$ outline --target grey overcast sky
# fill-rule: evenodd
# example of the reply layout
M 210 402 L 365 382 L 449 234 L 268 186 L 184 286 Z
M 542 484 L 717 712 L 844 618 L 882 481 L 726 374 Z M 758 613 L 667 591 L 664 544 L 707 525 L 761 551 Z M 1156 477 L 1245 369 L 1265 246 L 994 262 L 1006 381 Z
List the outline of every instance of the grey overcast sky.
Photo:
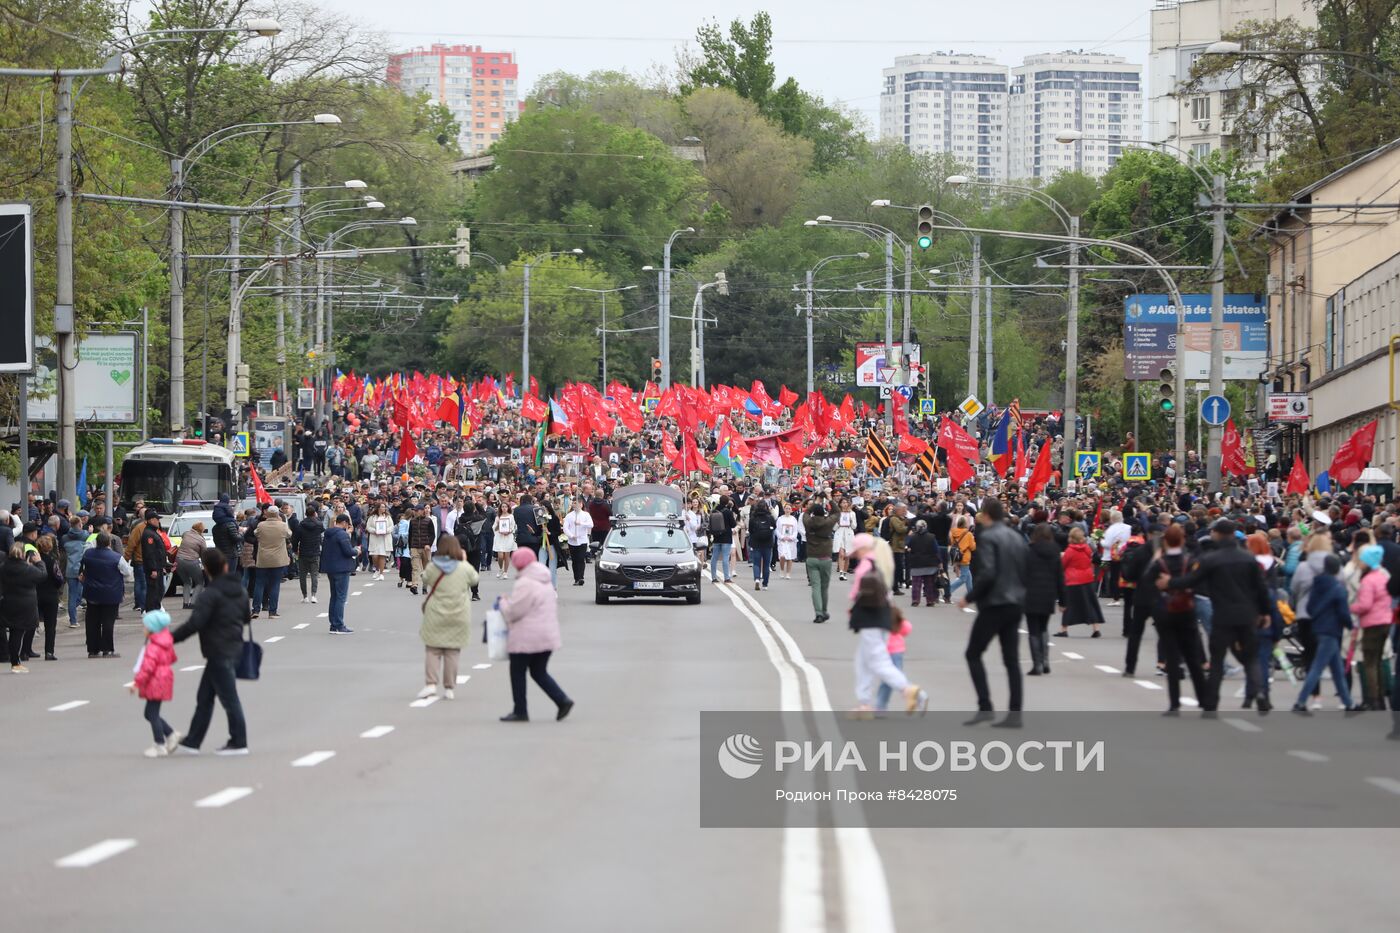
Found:
M 806 89 L 862 113 L 873 132 L 877 129 L 881 71 L 896 55 L 937 51 L 976 52 L 1015 66 L 1027 54 L 1070 49 L 1113 53 L 1145 66 L 1151 0 L 991 0 L 967 3 L 830 0 L 721 0 L 697 5 L 620 0 L 523 0 L 467 5 L 437 0 L 319 0 L 384 36 L 398 50 L 439 41 L 449 44 L 470 43 L 517 54 L 523 90 L 529 90 L 541 74 L 560 69 L 576 73 L 619 68 L 640 73 L 656 62 L 673 67 L 677 47 L 692 39 L 698 25 L 710 18 L 725 24 L 737 17 L 747 20 L 758 10 L 768 10 L 774 23 L 774 53 L 780 81 L 791 75 Z

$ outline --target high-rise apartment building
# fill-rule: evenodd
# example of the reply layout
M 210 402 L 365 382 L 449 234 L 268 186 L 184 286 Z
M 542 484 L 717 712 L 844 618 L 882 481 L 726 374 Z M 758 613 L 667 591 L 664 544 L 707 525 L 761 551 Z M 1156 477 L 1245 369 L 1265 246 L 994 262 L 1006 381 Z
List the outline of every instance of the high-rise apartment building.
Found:
M 1252 168 L 1259 169 L 1278 154 L 1273 134 L 1267 132 L 1248 145 L 1234 133 L 1233 119 L 1244 102 L 1243 78 L 1248 75 L 1248 65 L 1217 77 L 1196 91 L 1183 92 L 1182 84 L 1189 80 L 1193 65 L 1208 45 L 1239 29 L 1245 22 L 1293 19 L 1305 27 L 1316 27 L 1316 4 L 1310 0 L 1156 0 L 1150 22 L 1149 80 L 1152 94 L 1147 115 L 1146 139 L 1171 144 L 1200 159 L 1219 149 L 1245 149 Z
M 949 153 L 974 168 L 978 177 L 994 182 L 1006 178 L 1007 108 L 1007 69 L 988 57 L 939 54 L 898 56 L 893 67 L 885 69 L 880 115 L 881 138 L 899 141 L 918 153 Z
M 507 123 L 516 119 L 521 111 L 518 84 L 518 66 L 512 52 L 486 51 L 480 46 L 434 44 L 428 47 L 390 55 L 386 73 L 388 83 L 407 93 L 426 93 L 434 100 L 446 106 L 460 125 L 459 142 L 464 153 L 470 155 L 482 152 L 501 136 Z
M 988 181 L 1047 179 L 1060 171 L 1079 170 L 1099 176 L 1108 170 L 1121 154 L 1121 140 L 1139 140 L 1142 129 L 1141 69 L 1121 57 L 1077 52 L 1032 55 L 1013 70 L 987 57 L 939 54 L 899 56 L 892 68 L 885 68 L 881 103 L 881 138 L 902 142 L 916 152 L 947 153 L 974 169 L 978 177 Z M 1088 137 L 1105 137 L 1068 146 L 1054 142 L 1056 133 L 1071 127 Z
M 1129 143 L 1141 139 L 1143 107 L 1140 67 L 1119 56 L 1076 52 L 1062 52 L 1028 56 L 1021 66 L 1013 68 L 1009 91 L 1008 178 L 1020 180 L 1048 179 L 1061 172 L 1078 171 L 1095 176 L 1104 174 L 1117 162 L 1126 139 Z M 1056 135 L 1071 129 L 1083 133 L 1083 140 L 1069 145 L 1056 142 Z

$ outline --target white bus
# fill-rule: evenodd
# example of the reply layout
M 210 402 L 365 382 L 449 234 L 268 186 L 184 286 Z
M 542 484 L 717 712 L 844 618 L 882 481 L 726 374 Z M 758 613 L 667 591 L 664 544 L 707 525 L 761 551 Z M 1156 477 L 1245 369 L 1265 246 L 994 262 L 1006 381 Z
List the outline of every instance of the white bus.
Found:
M 133 448 L 126 456 L 121 469 L 119 498 L 124 508 L 131 509 L 137 497 L 143 498 L 147 506 L 166 516 L 193 509 L 210 509 L 225 492 L 233 499 L 237 499 L 235 456 L 229 449 L 200 440 L 155 438 Z

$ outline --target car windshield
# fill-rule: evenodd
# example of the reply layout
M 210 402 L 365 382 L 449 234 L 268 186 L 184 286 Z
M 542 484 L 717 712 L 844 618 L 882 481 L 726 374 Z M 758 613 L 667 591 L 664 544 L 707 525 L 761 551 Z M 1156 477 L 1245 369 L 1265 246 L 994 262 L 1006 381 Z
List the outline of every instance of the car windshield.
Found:
M 616 512 L 621 515 L 633 518 L 662 518 L 672 515 L 679 515 L 681 510 L 681 501 L 679 496 L 669 496 L 651 493 L 615 496 Z
M 129 508 L 136 498 L 143 498 L 148 506 L 164 514 L 173 513 L 183 503 L 214 503 L 231 482 L 230 470 L 225 466 L 214 463 L 127 459 L 123 465 L 121 491 L 123 503 Z
M 615 530 L 608 537 L 606 547 L 610 549 L 641 550 L 679 550 L 689 546 L 687 537 L 682 530 L 661 526 L 632 526 L 625 529 Z

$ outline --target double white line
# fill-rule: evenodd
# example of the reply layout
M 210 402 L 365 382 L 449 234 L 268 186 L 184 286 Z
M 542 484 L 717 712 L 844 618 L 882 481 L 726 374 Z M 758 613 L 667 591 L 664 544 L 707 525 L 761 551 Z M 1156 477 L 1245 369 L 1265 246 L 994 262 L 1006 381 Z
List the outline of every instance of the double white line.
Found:
M 895 929 L 887 881 L 880 856 L 867 827 L 839 827 L 834 829 L 841 882 L 842 915 L 847 933 L 894 933 Z M 736 585 L 717 587 L 750 622 L 779 676 L 782 711 L 829 713 L 833 712 L 821 673 L 807 660 L 790 634 L 762 605 Z M 780 912 L 780 933 L 822 933 L 828 929 L 823 877 L 820 829 L 810 827 L 784 827 Z

